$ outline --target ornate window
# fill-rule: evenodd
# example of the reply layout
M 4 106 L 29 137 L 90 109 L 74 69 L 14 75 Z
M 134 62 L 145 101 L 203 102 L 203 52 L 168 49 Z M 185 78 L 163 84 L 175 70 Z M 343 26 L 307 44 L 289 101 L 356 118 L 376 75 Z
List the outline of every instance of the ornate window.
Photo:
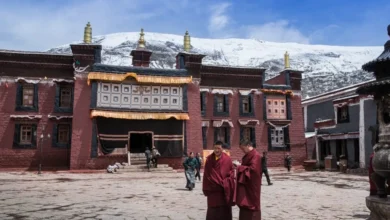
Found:
M 222 95 L 218 95 L 217 98 L 217 112 L 225 112 L 225 108 L 224 97 Z
M 66 83 L 57 83 L 56 86 L 55 103 L 54 112 L 65 112 L 69 113 L 73 112 L 73 85 Z
M 286 98 L 283 96 L 267 96 L 266 101 L 266 107 L 267 115 L 267 119 L 287 119 L 286 114 L 287 109 L 286 106 Z
M 21 125 L 20 130 L 20 144 L 31 144 L 32 142 L 32 138 L 33 134 L 32 127 L 31 125 Z
M 33 107 L 34 97 L 34 85 L 23 85 L 23 99 L 22 103 L 23 107 Z
M 229 99 L 228 95 L 216 94 L 214 96 L 214 116 L 228 116 L 229 114 Z
M 253 94 L 248 94 L 250 95 L 240 95 L 239 99 L 240 101 L 240 106 L 239 108 L 240 112 L 240 116 L 254 116 L 254 107 L 253 98 Z
M 288 150 L 290 149 L 289 136 L 289 131 L 288 127 L 270 127 L 272 126 L 268 127 L 269 149 L 271 151 L 284 150 Z

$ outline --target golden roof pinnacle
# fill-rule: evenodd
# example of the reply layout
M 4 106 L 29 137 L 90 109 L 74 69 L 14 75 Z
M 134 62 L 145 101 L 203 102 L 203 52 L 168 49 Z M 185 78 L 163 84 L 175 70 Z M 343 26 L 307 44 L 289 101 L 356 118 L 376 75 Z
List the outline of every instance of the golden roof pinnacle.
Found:
M 84 43 L 92 43 L 92 28 L 90 24 L 90 22 L 88 22 L 85 28 L 84 33 Z
M 286 53 L 284 55 L 284 63 L 285 69 L 289 69 L 290 67 L 289 53 L 286 51 Z
M 144 37 L 145 33 L 144 35 L 144 30 L 145 29 L 141 28 L 140 37 L 138 41 L 138 47 L 136 48 L 143 48 L 147 47 L 145 45 L 145 41 Z
M 184 37 L 184 51 L 186 52 L 190 52 L 191 46 L 190 40 L 190 36 L 188 32 L 189 31 L 186 31 Z

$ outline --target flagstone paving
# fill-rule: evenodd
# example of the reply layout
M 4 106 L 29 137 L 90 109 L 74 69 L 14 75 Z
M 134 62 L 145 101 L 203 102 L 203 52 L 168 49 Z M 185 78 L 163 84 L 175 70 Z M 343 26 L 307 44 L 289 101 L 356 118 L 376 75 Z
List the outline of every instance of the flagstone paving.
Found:
M 149 220 L 191 220 L 204 220 L 206 212 L 206 199 L 201 192 L 201 183 L 197 182 L 196 188 L 192 191 L 184 190 L 185 182 L 184 173 L 132 173 L 110 174 L 101 173 L 89 174 L 54 173 L 45 173 L 39 176 L 34 173 L 18 172 L 1 172 L 0 177 L 0 219 L 107 219 L 111 220 L 122 219 Z M 263 183 L 261 203 L 263 219 L 277 219 L 300 220 L 317 219 L 321 220 L 334 219 L 367 219 L 370 214 L 365 204 L 365 198 L 368 194 L 368 177 L 326 172 L 297 172 L 289 173 L 278 170 L 271 170 L 271 175 L 274 185 L 268 186 Z M 234 206 L 233 211 L 234 219 L 238 219 L 238 208 Z

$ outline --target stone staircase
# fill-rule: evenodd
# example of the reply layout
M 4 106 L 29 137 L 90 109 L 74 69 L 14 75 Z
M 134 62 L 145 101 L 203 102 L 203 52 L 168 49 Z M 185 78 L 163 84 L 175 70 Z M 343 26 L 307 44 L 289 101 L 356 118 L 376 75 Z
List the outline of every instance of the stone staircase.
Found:
M 130 159 L 131 165 L 126 164 L 128 163 L 123 163 L 117 171 L 118 173 L 135 172 L 148 172 L 147 166 L 146 165 L 146 161 L 145 154 L 143 153 L 131 153 L 130 155 Z M 167 173 L 173 173 L 177 172 L 171 167 L 170 168 L 168 164 L 158 164 L 158 168 L 150 168 L 150 172 Z

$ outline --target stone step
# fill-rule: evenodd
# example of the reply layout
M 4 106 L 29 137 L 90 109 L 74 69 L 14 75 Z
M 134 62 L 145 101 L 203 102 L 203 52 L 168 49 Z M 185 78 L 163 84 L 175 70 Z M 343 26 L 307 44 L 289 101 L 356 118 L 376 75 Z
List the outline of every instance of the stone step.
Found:
M 148 167 L 144 164 L 136 165 L 131 164 L 133 165 L 127 166 L 123 166 L 119 168 L 121 169 L 145 169 Z M 158 164 L 158 167 L 156 168 L 172 168 L 167 164 Z

